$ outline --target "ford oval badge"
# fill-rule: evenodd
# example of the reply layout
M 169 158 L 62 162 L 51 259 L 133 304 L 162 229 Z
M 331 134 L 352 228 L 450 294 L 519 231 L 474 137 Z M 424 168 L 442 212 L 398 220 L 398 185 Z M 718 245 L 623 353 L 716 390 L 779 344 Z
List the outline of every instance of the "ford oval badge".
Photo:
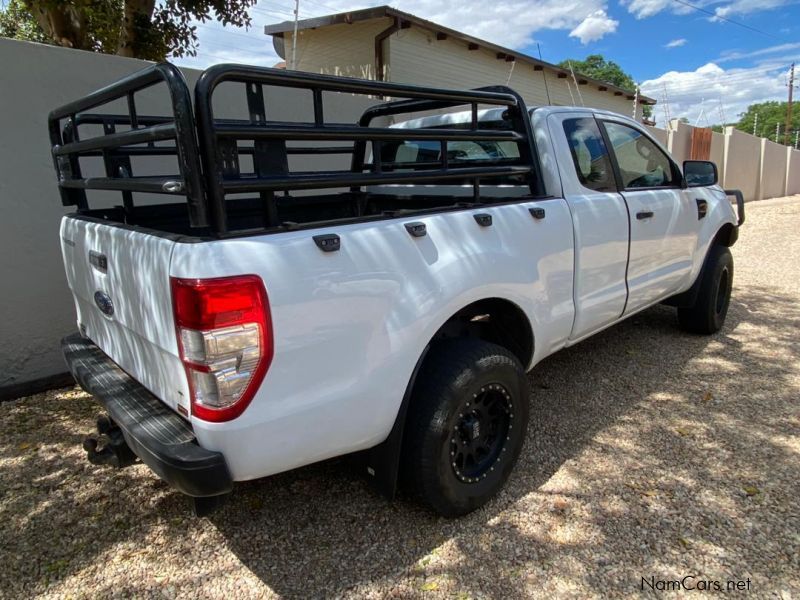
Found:
M 108 316 L 113 315 L 114 311 L 113 303 L 109 295 L 102 291 L 97 291 L 94 295 L 94 300 L 101 312 Z

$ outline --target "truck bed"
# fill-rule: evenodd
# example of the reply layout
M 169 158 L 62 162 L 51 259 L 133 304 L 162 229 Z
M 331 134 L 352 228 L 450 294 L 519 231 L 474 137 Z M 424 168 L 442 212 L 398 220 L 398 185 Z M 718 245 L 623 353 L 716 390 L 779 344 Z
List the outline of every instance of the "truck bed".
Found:
M 276 198 L 279 225 L 265 223 L 263 201 L 259 198 L 245 198 L 229 200 L 227 204 L 227 215 L 230 232 L 224 237 L 271 233 L 367 221 L 502 204 L 506 202 L 519 202 L 525 195 L 504 193 L 494 196 L 483 196 L 478 204 L 473 202 L 471 195 L 450 195 L 386 194 L 366 192 L 343 192 L 332 194 L 321 194 L 298 197 Z M 89 209 L 81 212 L 83 216 L 100 220 L 110 224 L 129 225 L 155 232 L 198 239 L 218 239 L 211 227 L 192 227 L 184 203 L 163 204 L 139 206 L 130 212 L 121 207 Z

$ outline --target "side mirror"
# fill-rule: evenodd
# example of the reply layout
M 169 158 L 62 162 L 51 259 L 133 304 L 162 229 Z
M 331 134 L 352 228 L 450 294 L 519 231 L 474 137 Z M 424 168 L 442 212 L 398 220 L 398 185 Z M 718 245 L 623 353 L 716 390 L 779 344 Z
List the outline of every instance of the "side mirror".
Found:
M 688 187 L 702 187 L 714 185 L 718 183 L 718 173 L 716 165 L 710 161 L 688 160 L 683 163 L 684 178 Z

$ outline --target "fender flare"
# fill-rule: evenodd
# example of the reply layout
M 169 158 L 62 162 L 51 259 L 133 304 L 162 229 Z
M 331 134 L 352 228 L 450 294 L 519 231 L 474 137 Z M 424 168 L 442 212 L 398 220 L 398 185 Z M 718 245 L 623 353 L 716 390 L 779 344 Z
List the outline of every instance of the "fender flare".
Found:
M 735 243 L 738 237 L 738 226 L 726 222 L 718 229 L 709 245 L 704 258 L 702 267 L 699 271 L 695 280 L 690 288 L 686 291 L 666 299 L 660 304 L 681 308 L 689 308 L 695 305 L 702 281 L 705 273 L 708 267 L 708 261 L 712 248 L 717 245 L 721 245 L 729 247 Z
M 473 300 L 464 305 L 439 324 L 423 349 L 412 371 L 393 424 L 388 437 L 381 443 L 360 453 L 363 458 L 364 466 L 370 482 L 378 491 L 391 500 L 396 494 L 406 419 L 411 398 L 417 377 L 430 349 L 432 344 L 436 339 L 436 335 L 451 318 L 481 300 Z M 532 362 L 535 345 L 535 336 L 534 327 L 529 317 L 517 302 L 501 296 L 484 299 L 485 300 L 493 299 L 506 301 L 521 311 L 528 321 L 532 341 L 530 351 Z M 526 370 L 529 365 L 522 365 Z
M 423 350 L 413 370 L 404 394 L 392 428 L 386 440 L 364 452 L 365 469 L 373 486 L 388 499 L 392 500 L 396 494 L 405 423 L 411 396 L 418 374 L 430 348 L 430 342 Z

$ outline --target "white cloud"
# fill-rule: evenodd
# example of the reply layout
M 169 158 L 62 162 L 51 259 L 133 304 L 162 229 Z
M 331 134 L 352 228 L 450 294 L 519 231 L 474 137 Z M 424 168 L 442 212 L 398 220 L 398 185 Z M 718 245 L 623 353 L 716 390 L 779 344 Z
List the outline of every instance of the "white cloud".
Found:
M 760 49 L 755 51 L 747 52 L 742 52 L 730 50 L 723 52 L 716 62 L 727 62 L 737 60 L 755 58 L 777 53 L 794 50 L 800 48 L 800 42 L 796 43 L 787 43 Z
M 535 32 L 548 29 L 574 31 L 598 11 L 605 11 L 607 5 L 605 0 L 541 0 L 532 5 L 529 0 L 497 0 L 488 5 L 482 0 L 441 0 L 435 3 L 428 0 L 402 0 L 392 4 L 399 9 L 500 45 L 515 48 L 523 47 L 533 42 Z M 337 0 L 325 4 L 333 6 L 349 6 L 345 0 Z M 373 5 L 383 4 L 386 0 L 374 0 Z
M 671 41 L 664 45 L 664 47 L 669 49 L 684 46 L 687 42 L 688 41 L 684 38 L 680 38 L 672 40 Z
M 741 15 L 778 8 L 790 4 L 792 0 L 735 0 L 729 4 L 715 8 L 714 12 L 717 17 L 723 17 L 728 18 L 735 15 Z
M 715 16 L 708 17 L 712 20 L 720 20 L 719 17 L 729 18 L 734 15 L 741 15 L 761 11 L 770 10 L 791 4 L 796 0 L 734 0 L 730 2 L 715 0 L 694 0 L 690 3 L 707 11 L 713 12 Z M 682 15 L 695 13 L 703 16 L 703 13 L 685 4 L 671 0 L 621 0 L 621 4 L 638 19 L 648 18 L 666 10 L 672 13 Z
M 638 19 L 648 18 L 660 12 L 674 3 L 669 0 L 629 0 L 622 2 L 622 5 L 627 7 L 628 11 Z
M 666 88 L 666 98 L 671 118 L 687 117 L 692 124 L 699 120 L 699 124 L 704 126 L 722 122 L 723 118 L 728 123 L 735 122 L 750 104 L 771 100 L 782 100 L 786 93 L 784 78 L 785 66 L 776 64 L 745 68 L 724 69 L 712 61 L 693 71 L 671 71 L 641 84 L 642 93 L 658 100 L 658 104 L 654 109 L 654 115 L 660 128 L 664 126 L 664 92 Z
M 584 44 L 601 39 L 606 35 L 616 31 L 619 22 L 609 17 L 605 10 L 599 9 L 589 15 L 576 27 L 569 33 L 569 36 L 578 38 Z
M 263 34 L 263 23 L 256 26 L 254 17 L 254 24 L 248 31 L 243 28 L 225 27 L 215 21 L 209 21 L 204 24 L 196 22 L 199 43 L 198 56 L 170 59 L 178 65 L 184 67 L 203 69 L 214 64 L 225 63 L 237 63 L 261 66 L 272 66 L 282 60 L 274 50 L 271 37 Z

